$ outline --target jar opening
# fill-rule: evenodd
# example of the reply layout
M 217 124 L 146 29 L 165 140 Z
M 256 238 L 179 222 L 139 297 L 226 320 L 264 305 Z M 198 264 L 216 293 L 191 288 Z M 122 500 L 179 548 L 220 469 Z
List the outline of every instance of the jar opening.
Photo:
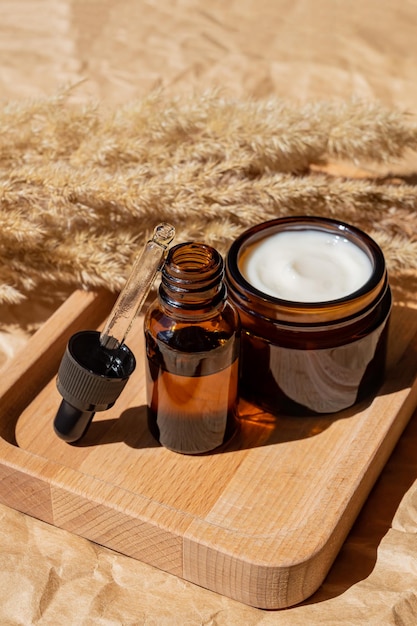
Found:
M 303 217 L 274 220 L 264 223 L 262 230 L 256 227 L 245 233 L 232 245 L 229 257 L 229 264 L 234 274 L 253 292 L 278 303 L 286 302 L 302 306 L 312 307 L 341 302 L 358 296 L 372 289 L 372 284 L 380 281 L 384 271 L 384 262 L 381 251 L 374 241 L 364 233 L 349 225 L 324 218 Z
M 285 321 L 309 322 L 313 323 L 353 315 L 374 302 L 387 280 L 384 256 L 381 250 L 374 240 L 365 233 L 354 226 L 328 218 L 304 216 L 279 218 L 260 224 L 246 231 L 231 245 L 227 258 L 227 280 L 231 291 L 243 307 L 254 310 L 268 317 Z M 359 254 L 368 265 L 368 269 L 361 284 L 341 297 L 321 298 L 306 300 L 300 298 L 287 299 L 268 293 L 249 281 L 242 266 L 249 251 L 278 235 L 284 234 L 297 235 L 306 232 L 336 238 L 338 242 L 348 242 Z M 307 258 L 301 248 L 300 257 L 308 279 L 309 266 Z M 333 267 L 328 271 L 333 272 Z
M 278 231 L 244 247 L 239 256 L 239 270 L 250 284 L 267 295 L 294 302 L 324 302 L 343 298 L 355 292 L 367 282 L 373 273 L 374 265 L 372 258 L 359 246 L 343 235 L 309 227 L 301 229 L 290 229 Z

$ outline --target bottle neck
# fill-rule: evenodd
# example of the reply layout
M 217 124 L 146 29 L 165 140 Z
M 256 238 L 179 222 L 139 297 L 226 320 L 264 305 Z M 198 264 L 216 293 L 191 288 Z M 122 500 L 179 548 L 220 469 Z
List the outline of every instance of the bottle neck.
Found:
M 178 314 L 182 313 L 188 317 L 195 315 L 205 317 L 216 313 L 223 304 L 226 298 L 226 288 L 223 280 L 224 274 L 224 265 L 222 257 L 217 250 L 206 244 L 197 242 L 189 242 L 174 246 L 169 252 L 161 273 L 161 282 L 159 290 L 159 296 L 161 305 L 173 312 Z

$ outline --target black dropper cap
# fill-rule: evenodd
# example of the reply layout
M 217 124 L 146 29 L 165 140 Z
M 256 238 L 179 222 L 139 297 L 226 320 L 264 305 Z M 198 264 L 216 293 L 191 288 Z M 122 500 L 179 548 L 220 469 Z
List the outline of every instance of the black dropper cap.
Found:
M 70 339 L 60 365 L 57 378 L 57 388 L 63 398 L 54 421 L 54 430 L 59 437 L 69 442 L 74 442 L 81 438 L 86 431 L 96 411 L 104 411 L 113 406 L 126 384 L 136 365 L 135 357 L 125 343 L 114 349 L 107 349 L 100 344 L 100 332 L 87 330 L 76 333 Z

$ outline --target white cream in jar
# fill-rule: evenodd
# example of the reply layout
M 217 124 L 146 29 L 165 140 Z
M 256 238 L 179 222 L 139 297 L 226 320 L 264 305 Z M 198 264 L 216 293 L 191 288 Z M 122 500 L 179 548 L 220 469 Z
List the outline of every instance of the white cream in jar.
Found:
M 240 259 L 239 266 L 241 273 L 252 286 L 264 293 L 280 299 L 296 302 L 324 302 L 343 298 L 361 288 L 372 277 L 373 265 L 368 255 L 358 246 L 342 235 L 311 229 L 301 229 L 277 232 L 256 242 L 248 247 Z
M 327 218 L 303 216 L 276 219 L 256 225 L 241 234 L 232 244 L 227 255 L 226 276 L 229 297 L 238 309 L 241 321 L 241 338 L 239 390 L 241 396 L 274 414 L 333 413 L 350 407 L 375 393 L 384 377 L 391 297 L 384 257 L 381 249 L 367 234 L 351 225 Z

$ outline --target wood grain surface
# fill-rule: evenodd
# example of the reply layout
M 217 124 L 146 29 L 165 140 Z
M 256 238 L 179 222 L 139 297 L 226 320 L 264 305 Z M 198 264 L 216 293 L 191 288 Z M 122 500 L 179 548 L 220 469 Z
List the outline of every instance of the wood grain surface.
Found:
M 99 328 L 111 308 L 113 297 L 107 293 L 75 292 L 34 336 L 0 381 L 0 501 L 4 504 L 249 605 L 268 609 L 292 606 L 311 595 L 322 582 L 368 494 L 417 404 L 417 310 L 401 302 L 394 306 L 391 323 L 387 381 L 373 401 L 335 415 L 303 418 L 274 417 L 245 402 L 240 403 L 240 430 L 231 442 L 219 452 L 200 456 L 180 455 L 161 447 L 149 433 L 146 420 L 142 326 L 139 318 L 128 342 L 139 364 L 114 408 L 96 415 L 87 435 L 75 446 L 57 439 L 51 424 L 61 399 L 55 387 L 56 372 L 68 338 L 78 329 Z

